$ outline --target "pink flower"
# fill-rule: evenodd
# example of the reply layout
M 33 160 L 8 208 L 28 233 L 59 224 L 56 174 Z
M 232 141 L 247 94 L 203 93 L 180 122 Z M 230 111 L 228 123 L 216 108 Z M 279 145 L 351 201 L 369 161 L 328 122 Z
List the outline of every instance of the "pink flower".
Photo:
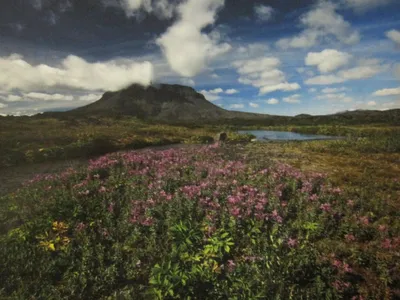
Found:
M 326 204 L 321 204 L 320 209 L 323 211 L 327 212 L 331 211 L 331 205 L 328 203 L 324 203 Z
M 107 189 L 103 186 L 101 186 L 98 191 L 100 192 L 98 193 L 103 193 L 107 192 Z
M 229 273 L 233 272 L 236 266 L 236 264 L 232 261 L 234 260 L 228 260 L 227 263 L 227 270 Z
M 348 273 L 352 272 L 352 268 L 346 263 L 343 263 L 342 268 L 343 271 Z
M 297 239 L 295 239 L 289 238 L 287 242 L 288 246 L 291 248 L 293 248 L 297 246 L 298 244 L 298 243 Z
M 355 237 L 353 234 L 346 234 L 345 237 L 346 241 L 350 241 L 349 242 L 355 241 L 356 238 Z
M 359 218 L 359 219 L 361 223 L 361 224 L 366 225 L 370 224 L 369 223 L 369 218 L 367 216 L 363 216 Z
M 387 226 L 383 225 L 379 225 L 378 228 L 379 231 L 382 232 L 386 231 L 387 230 Z
M 236 207 L 233 207 L 230 211 L 230 212 L 233 216 L 238 217 L 240 214 L 240 208 Z
M 81 222 L 77 224 L 76 227 L 76 231 L 80 232 L 84 230 L 86 228 L 86 224 L 85 224 Z
M 315 201 L 319 199 L 317 198 L 319 198 L 317 194 L 314 194 L 310 196 L 309 199 L 311 201 Z
M 381 246 L 385 249 L 389 249 L 392 248 L 391 240 L 387 238 L 382 242 Z
M 337 291 L 341 292 L 346 289 L 350 287 L 350 283 L 337 280 L 336 281 L 332 283 L 332 285 Z

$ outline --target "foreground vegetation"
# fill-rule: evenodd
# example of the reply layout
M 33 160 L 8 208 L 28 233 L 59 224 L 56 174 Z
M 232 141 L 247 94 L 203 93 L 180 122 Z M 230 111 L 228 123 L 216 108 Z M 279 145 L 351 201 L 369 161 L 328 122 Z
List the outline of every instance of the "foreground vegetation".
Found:
M 1 247 L 0 251 L 1 277 L 0 293 L 1 297 L 41 299 L 249 299 L 390 299 L 399 295 L 400 273 L 399 173 L 392 169 L 392 180 L 379 190 L 375 189 L 371 180 L 358 184 L 355 176 L 353 185 L 347 185 L 310 169 L 294 168 L 282 161 L 294 163 L 307 157 L 305 149 L 333 148 L 330 140 L 312 143 L 210 146 L 199 149 L 178 149 L 111 154 L 91 161 L 87 167 L 34 178 L 23 188 L 1 199 Z M 315 163 L 303 163 L 311 168 L 319 165 Z
M 13 299 L 383 299 L 395 299 L 400 297 L 400 156 L 400 128 L 384 126 L 301 126 L 269 127 L 264 129 L 342 136 L 347 139 L 309 142 L 231 144 L 169 149 L 161 151 L 146 150 L 129 152 L 130 148 L 175 143 L 208 143 L 216 132 L 237 130 L 234 126 L 189 126 L 152 125 L 130 118 L 119 120 L 102 119 L 60 120 L 53 119 L 7 118 L 1 125 L 0 138 L 2 167 L 12 166 L 18 163 L 52 161 L 69 158 L 83 158 L 117 150 L 126 151 L 106 155 L 55 173 L 36 176 L 19 189 L 0 198 L 0 298 Z M 250 139 L 230 134 L 231 142 Z

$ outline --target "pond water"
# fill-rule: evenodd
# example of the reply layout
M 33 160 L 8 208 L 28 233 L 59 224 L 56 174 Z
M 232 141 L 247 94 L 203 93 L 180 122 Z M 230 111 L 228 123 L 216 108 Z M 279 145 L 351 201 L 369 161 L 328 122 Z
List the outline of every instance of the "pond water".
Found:
M 321 135 L 305 134 L 292 132 L 278 131 L 255 130 L 249 130 L 247 131 L 239 131 L 239 134 L 251 134 L 255 136 L 258 141 L 297 141 L 314 140 L 318 140 L 339 139 L 336 137 Z

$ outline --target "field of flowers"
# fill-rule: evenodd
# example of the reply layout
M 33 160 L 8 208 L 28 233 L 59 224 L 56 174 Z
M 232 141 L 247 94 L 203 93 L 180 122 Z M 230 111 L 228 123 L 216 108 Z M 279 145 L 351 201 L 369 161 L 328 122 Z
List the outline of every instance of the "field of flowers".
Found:
M 1 244 L 0 251 L 0 298 L 21 299 L 357 299 L 394 299 L 400 295 L 400 215 L 396 199 L 359 196 L 333 185 L 324 174 L 301 171 L 285 164 L 257 158 L 249 153 L 245 145 L 215 145 L 198 148 L 178 149 L 111 154 L 92 160 L 84 169 L 69 169 L 57 174 L 36 176 L 21 189 L 0 199 Z M 400 190 L 400 181 L 391 184 L 392 191 Z

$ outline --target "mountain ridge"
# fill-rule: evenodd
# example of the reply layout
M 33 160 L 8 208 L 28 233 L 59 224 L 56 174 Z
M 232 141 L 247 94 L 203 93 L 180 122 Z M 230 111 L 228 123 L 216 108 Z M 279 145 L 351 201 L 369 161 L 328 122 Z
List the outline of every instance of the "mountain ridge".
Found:
M 212 124 L 269 125 L 294 124 L 303 125 L 326 124 L 351 124 L 382 123 L 400 125 L 400 109 L 396 109 L 384 111 L 370 110 L 362 110 L 348 111 L 326 115 L 312 115 L 304 113 L 294 116 L 278 116 L 267 114 L 252 113 L 226 110 L 209 101 L 192 87 L 176 84 L 155 84 L 147 86 L 133 84 L 116 92 L 105 92 L 99 100 L 84 106 L 64 112 L 49 112 L 41 114 L 42 117 L 66 117 L 109 116 L 130 116 L 145 120 L 166 123 L 180 123 L 193 124 L 206 122 Z

